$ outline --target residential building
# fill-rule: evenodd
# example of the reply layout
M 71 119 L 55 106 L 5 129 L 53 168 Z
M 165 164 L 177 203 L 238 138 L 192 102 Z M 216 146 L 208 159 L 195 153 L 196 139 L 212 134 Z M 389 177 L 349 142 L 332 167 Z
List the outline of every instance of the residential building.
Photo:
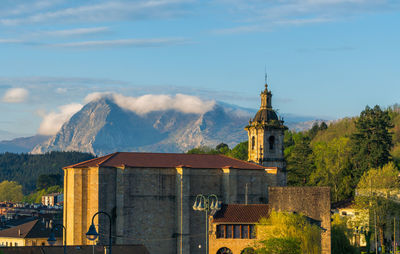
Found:
M 37 219 L 8 229 L 0 230 L 0 246 L 4 247 L 5 246 L 13 247 L 22 246 L 42 246 L 49 245 L 47 240 L 51 233 L 50 221 L 39 220 Z M 54 230 L 55 236 L 57 240 L 56 245 L 62 245 L 62 231 L 55 228 Z
M 209 253 L 216 254 L 239 254 L 244 253 L 249 254 L 258 240 L 258 235 L 256 231 L 256 225 L 262 217 L 267 218 L 270 212 L 269 205 L 265 204 L 251 204 L 247 205 L 243 204 L 223 204 L 220 210 L 215 213 L 211 218 L 210 222 Z
M 52 194 L 43 195 L 42 198 L 42 204 L 45 206 L 50 206 L 52 207 L 63 202 L 63 194 L 61 193 L 50 193 Z

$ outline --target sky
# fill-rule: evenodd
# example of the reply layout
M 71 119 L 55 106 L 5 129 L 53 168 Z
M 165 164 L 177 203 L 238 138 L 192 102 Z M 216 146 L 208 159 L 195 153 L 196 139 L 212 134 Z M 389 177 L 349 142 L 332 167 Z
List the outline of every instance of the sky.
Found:
M 83 1 L 53 0 L 1 0 L 0 5 L 0 109 L 2 117 L 0 121 L 0 137 L 30 136 L 37 133 L 51 134 L 94 95 L 112 93 L 119 98 L 127 97 L 136 103 L 160 96 L 171 103 L 182 98 L 200 107 L 218 100 L 244 107 L 257 109 L 260 105 L 259 94 L 264 87 L 264 75 L 273 94 L 273 106 L 282 114 L 292 114 L 327 119 L 335 119 L 359 115 L 366 105 L 386 107 L 400 102 L 400 1 L 396 0 L 150 0 L 146 1 L 90 0 Z

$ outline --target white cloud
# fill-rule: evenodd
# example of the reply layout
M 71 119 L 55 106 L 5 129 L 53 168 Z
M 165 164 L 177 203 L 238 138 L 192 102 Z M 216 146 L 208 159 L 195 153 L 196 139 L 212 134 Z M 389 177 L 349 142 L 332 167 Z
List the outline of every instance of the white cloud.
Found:
M 234 27 L 218 29 L 213 29 L 214 33 L 223 34 L 237 33 L 260 32 L 267 31 L 271 28 L 277 26 L 291 26 L 308 25 L 321 23 L 342 21 L 356 16 L 371 13 L 377 13 L 400 9 L 400 1 L 396 0 L 288 0 L 272 1 L 250 0 L 216 0 L 221 4 L 225 6 L 233 16 L 238 26 Z
M 44 9 L 30 15 L 9 16 L 0 20 L 0 24 L 5 25 L 18 25 L 28 23 L 37 23 L 53 21 L 70 22 L 98 22 L 120 20 L 134 20 L 150 18 L 163 18 L 181 15 L 184 11 L 180 5 L 183 4 L 193 2 L 192 0 L 154 0 L 148 1 L 144 0 L 138 1 L 112 1 L 103 1 L 96 4 L 86 4 L 88 2 L 83 2 L 87 5 L 74 5 L 66 6 L 65 4 L 57 6 L 59 8 Z
M 79 111 L 83 106 L 82 104 L 74 103 L 58 107 L 58 112 L 51 112 L 47 114 L 46 114 L 42 112 L 41 115 L 43 118 L 39 128 L 38 133 L 42 135 L 53 135 L 55 134 L 61 129 L 62 125 L 72 117 L 72 115 Z
M 61 94 L 66 93 L 67 92 L 67 88 L 62 88 L 60 87 L 56 89 L 56 93 Z
M 107 97 L 113 100 L 116 104 L 122 108 L 129 110 L 141 115 L 146 114 L 153 111 L 176 110 L 185 113 L 203 114 L 211 110 L 215 104 L 215 101 L 204 101 L 197 97 L 188 95 L 180 94 L 176 94 L 175 96 L 165 95 L 159 95 L 149 94 L 138 97 L 130 97 L 119 94 L 113 93 L 92 93 L 85 98 L 85 102 L 88 102 L 99 99 L 103 97 Z
M 74 48 L 101 47 L 125 46 L 146 47 L 155 47 L 182 44 L 186 43 L 186 40 L 182 38 L 157 38 L 153 39 L 132 39 L 110 40 L 106 40 L 86 41 L 66 43 L 48 44 L 48 46 L 61 47 Z
M 23 40 L 17 39 L 12 39 L 6 38 L 8 39 L 1 39 L 0 37 L 0 44 L 20 44 L 24 42 Z
M 21 88 L 12 88 L 8 90 L 7 90 L 4 96 L 3 95 L 3 100 L 4 102 L 13 103 L 20 103 L 26 101 L 26 100 L 28 97 L 29 93 L 27 89 Z
M 81 36 L 86 35 L 103 33 L 108 32 L 110 31 L 109 27 L 93 27 L 91 28 L 80 28 L 63 30 L 47 31 L 40 32 L 39 35 L 59 36 L 61 37 L 76 36 Z

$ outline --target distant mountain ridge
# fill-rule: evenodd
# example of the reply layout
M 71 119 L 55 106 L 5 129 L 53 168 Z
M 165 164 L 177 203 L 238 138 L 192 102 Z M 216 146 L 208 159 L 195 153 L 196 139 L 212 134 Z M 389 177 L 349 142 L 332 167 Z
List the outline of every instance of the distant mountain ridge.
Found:
M 142 115 L 121 108 L 108 98 L 101 98 L 86 105 L 66 122 L 58 133 L 46 142 L 33 148 L 32 153 L 42 153 L 55 150 L 66 151 L 77 151 L 88 152 L 98 155 L 102 155 L 117 151 L 142 151 L 165 152 L 183 152 L 195 147 L 203 145 L 214 146 L 222 142 L 232 146 L 246 139 L 247 134 L 243 129 L 251 114 L 237 115 L 235 109 L 229 108 L 216 104 L 213 109 L 203 114 L 183 113 L 175 110 L 155 111 Z
M 139 114 L 122 108 L 115 103 L 112 98 L 104 97 L 87 104 L 78 112 L 73 115 L 62 127 L 57 134 L 51 137 L 39 136 L 0 142 L 0 152 L 7 151 L 7 145 L 10 152 L 31 152 L 35 154 L 45 153 L 51 151 L 75 151 L 86 152 L 98 155 L 102 155 L 118 151 L 176 152 L 184 152 L 197 146 L 207 146 L 214 147 L 222 141 L 232 147 L 248 138 L 244 128 L 255 114 L 257 110 L 245 108 L 217 101 L 211 110 L 203 114 L 185 113 L 176 110 L 154 111 L 144 114 Z M 301 117 L 292 115 L 285 116 L 285 124 L 297 130 L 303 127 L 308 128 L 312 126 L 312 117 Z M 299 124 L 299 120 L 311 122 L 304 125 Z M 25 143 L 23 147 L 20 142 Z
M 44 142 L 50 138 L 50 136 L 39 135 L 35 135 L 35 136 L 28 137 L 14 138 L 16 139 L 0 141 L 0 152 L 5 153 L 3 152 L 23 153 L 27 153 L 31 151 L 36 146 L 39 144 Z

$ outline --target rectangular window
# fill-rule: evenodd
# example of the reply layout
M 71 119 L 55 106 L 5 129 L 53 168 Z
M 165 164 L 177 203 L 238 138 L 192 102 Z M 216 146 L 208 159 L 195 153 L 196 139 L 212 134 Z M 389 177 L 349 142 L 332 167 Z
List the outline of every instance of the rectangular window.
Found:
M 15 242 L 14 246 L 18 246 L 18 243 Z
M 226 238 L 233 238 L 233 225 L 226 225 Z
M 217 225 L 216 237 L 219 238 L 225 238 L 226 225 Z
M 241 238 L 241 225 L 234 225 L 234 238 Z
M 256 238 L 255 225 L 251 225 L 249 226 L 250 230 L 249 231 L 250 235 L 250 239 L 255 239 Z
M 249 225 L 242 225 L 242 231 L 241 238 L 248 239 L 249 237 Z

